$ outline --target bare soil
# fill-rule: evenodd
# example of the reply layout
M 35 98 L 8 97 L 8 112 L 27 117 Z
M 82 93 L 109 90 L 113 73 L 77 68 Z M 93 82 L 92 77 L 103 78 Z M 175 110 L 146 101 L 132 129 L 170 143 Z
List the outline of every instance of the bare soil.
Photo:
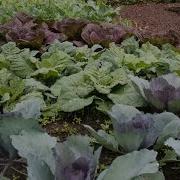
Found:
M 155 35 L 159 37 L 174 37 L 174 38 L 179 47 L 180 43 L 180 3 L 162 4 L 163 3 L 158 4 L 152 3 L 147 4 L 135 5 L 126 6 L 122 9 L 120 14 L 121 18 L 126 18 L 134 22 L 134 23 L 138 30 L 143 36 L 148 38 Z

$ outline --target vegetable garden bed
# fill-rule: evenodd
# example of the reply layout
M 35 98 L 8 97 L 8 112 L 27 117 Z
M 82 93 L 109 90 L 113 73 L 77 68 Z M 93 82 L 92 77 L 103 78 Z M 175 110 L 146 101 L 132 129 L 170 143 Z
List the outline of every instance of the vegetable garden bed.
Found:
M 120 19 L 118 11 L 100 1 L 85 1 L 81 0 L 75 1 L 71 0 L 35 1 L 28 2 L 22 1 L 1 1 L 0 15 L 0 69 L 0 179 L 5 180 L 54 180 L 133 180 L 145 179 L 150 180 L 178 180 L 180 176 L 180 72 L 179 30 L 180 25 L 179 16 L 171 12 L 163 12 L 166 19 L 176 18 L 170 23 L 163 19 L 163 15 L 151 17 L 149 21 L 143 9 L 150 8 L 148 12 L 151 16 L 156 8 L 158 14 L 167 6 L 179 6 L 179 2 L 172 5 L 145 5 L 128 7 L 122 11 Z M 161 22 L 162 26 L 158 26 L 158 17 Z M 162 32 L 168 24 L 170 28 Z M 137 12 L 145 16 L 138 17 Z

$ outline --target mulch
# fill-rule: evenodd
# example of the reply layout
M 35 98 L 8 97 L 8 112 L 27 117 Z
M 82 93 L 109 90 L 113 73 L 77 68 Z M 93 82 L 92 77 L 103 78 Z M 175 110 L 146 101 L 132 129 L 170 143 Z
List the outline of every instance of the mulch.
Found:
M 180 3 L 163 4 L 159 3 L 161 4 L 149 3 L 151 4 L 134 5 L 126 6 L 121 10 L 120 14 L 121 18 L 126 18 L 133 21 L 139 31 L 140 32 L 145 36 L 157 35 L 158 36 L 173 36 L 177 43 L 180 45 Z

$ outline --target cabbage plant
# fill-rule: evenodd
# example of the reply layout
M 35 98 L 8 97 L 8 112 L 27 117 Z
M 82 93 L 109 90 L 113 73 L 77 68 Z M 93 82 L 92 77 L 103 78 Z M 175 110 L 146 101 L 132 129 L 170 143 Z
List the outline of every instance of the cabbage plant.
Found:
M 119 104 L 113 106 L 111 111 L 109 112 L 108 113 L 112 120 L 113 126 L 113 133 L 109 134 L 102 130 L 100 130 L 97 132 L 90 127 L 89 126 L 85 126 L 96 140 L 105 147 L 111 150 L 118 152 L 123 151 L 123 153 L 126 152 L 132 152 L 132 151 L 150 147 L 154 145 L 156 141 L 161 134 L 165 128 L 170 122 L 180 120 L 177 116 L 172 113 L 168 112 L 164 112 L 159 114 L 145 114 L 142 112 L 131 106 Z
M 58 143 L 55 149 L 56 164 L 56 168 L 55 179 L 58 180 L 92 180 L 95 178 L 95 174 L 97 167 L 99 158 L 101 151 L 101 147 L 96 151 L 94 153 L 94 148 L 90 146 L 90 140 L 88 137 L 84 136 L 71 136 L 63 143 Z
M 142 79 L 138 77 L 131 77 L 132 81 L 137 89 L 144 99 L 148 102 L 154 107 L 159 110 L 167 110 L 171 112 L 174 112 L 179 113 L 180 111 L 180 77 L 177 76 L 173 74 L 166 74 L 168 75 L 163 75 L 153 79 L 150 82 L 146 80 Z

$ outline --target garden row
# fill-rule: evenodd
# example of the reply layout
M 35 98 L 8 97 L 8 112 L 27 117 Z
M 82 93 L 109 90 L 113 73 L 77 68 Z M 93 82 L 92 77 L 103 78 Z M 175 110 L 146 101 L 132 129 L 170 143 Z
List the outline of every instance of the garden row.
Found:
M 1 38 L 0 57 L 0 147 L 4 154 L 8 154 L 9 162 L 13 162 L 19 156 L 27 161 L 27 175 L 29 180 L 95 180 L 132 180 L 149 179 L 162 180 L 166 178 L 163 174 L 162 167 L 170 162 L 179 162 L 180 150 L 180 52 L 173 45 L 179 45 L 175 38 L 166 36 L 153 38 L 153 43 L 158 45 L 158 47 L 145 40 L 142 34 L 135 29 L 123 25 L 107 24 L 99 21 L 111 21 L 115 11 L 101 2 L 97 3 L 81 1 L 77 2 L 68 0 L 45 4 L 40 1 L 35 5 L 24 4 L 18 5 L 24 1 L 17 2 L 15 9 L 3 3 L 4 16 L 0 20 L 5 21 L 10 18 L 10 22 L 6 22 L 0 26 Z M 89 136 L 82 136 L 80 131 L 77 135 L 68 136 L 63 143 L 61 138 L 51 136 L 44 131 L 39 122 L 44 122 L 61 119 L 62 114 L 67 115 L 87 108 L 91 108 L 106 115 L 110 119 L 112 126 L 107 130 L 98 127 L 99 131 L 94 130 L 90 125 L 80 124 L 89 132 Z M 104 170 L 100 169 L 99 158 L 103 155 L 102 148 L 117 155 L 112 161 L 111 165 Z M 7 179 L 4 170 L 0 178 Z M 27 15 L 31 9 L 35 17 Z M 88 20 L 70 19 L 78 17 Z M 16 14 L 18 10 L 24 12 Z M 15 13 L 16 17 L 12 18 Z

